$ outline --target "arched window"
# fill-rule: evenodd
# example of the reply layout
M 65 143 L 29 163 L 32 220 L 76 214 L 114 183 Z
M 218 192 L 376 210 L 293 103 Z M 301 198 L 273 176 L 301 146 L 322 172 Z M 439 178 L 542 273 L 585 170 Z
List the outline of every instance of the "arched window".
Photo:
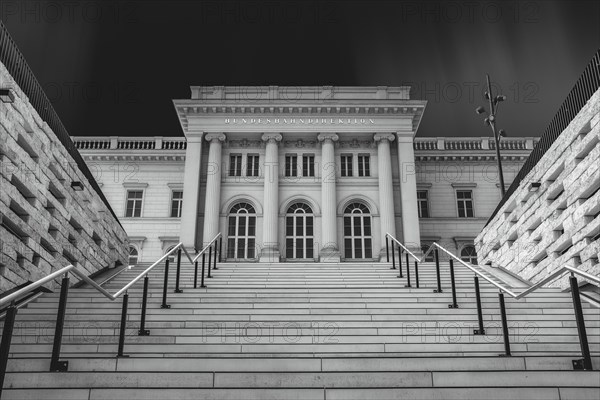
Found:
M 477 255 L 475 247 L 471 245 L 467 245 L 462 248 L 461 253 L 461 259 L 466 262 L 468 262 L 472 264 L 477 265 Z
M 313 245 L 314 220 L 312 208 L 304 203 L 299 203 L 292 204 L 288 209 L 286 215 L 286 259 L 308 259 L 313 258 L 314 254 Z
M 234 205 L 230 210 L 228 217 L 228 230 L 227 253 L 227 258 L 232 259 L 255 259 L 256 216 L 256 212 L 253 206 L 246 202 L 242 202 Z
M 128 265 L 135 266 L 138 262 L 139 253 L 136 247 L 132 246 L 129 246 L 129 250 Z
M 176 262 L 177 252 L 173 252 L 168 258 L 171 265 Z M 169 247 L 168 247 L 164 254 L 166 254 L 170 251 L 176 246 L 173 245 Z
M 372 258 L 371 216 L 368 207 L 363 204 L 358 202 L 350 203 L 345 209 L 344 214 L 344 253 L 346 259 L 355 259 Z

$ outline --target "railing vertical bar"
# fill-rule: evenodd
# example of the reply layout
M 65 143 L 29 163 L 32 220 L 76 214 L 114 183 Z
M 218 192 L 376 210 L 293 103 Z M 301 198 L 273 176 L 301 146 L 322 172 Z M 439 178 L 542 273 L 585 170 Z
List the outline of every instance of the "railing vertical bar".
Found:
M 474 334 L 477 335 L 485 335 L 485 332 L 483 319 L 481 299 L 479 281 L 479 280 L 476 274 L 474 277 L 474 283 L 476 299 L 477 307 L 478 321 L 479 329 L 474 330 Z
M 180 283 L 180 277 L 181 259 L 181 255 L 182 251 L 181 246 L 178 250 L 177 255 L 177 259 L 176 278 L 176 286 L 174 292 L 177 293 L 182 293 L 183 291 L 179 289 Z
M 169 259 L 168 256 L 165 260 L 165 268 L 164 275 L 163 292 L 161 308 L 170 308 L 170 305 L 167 304 L 167 291 L 168 283 L 169 263 Z
M 201 283 L 200 287 L 203 288 L 207 287 L 206 286 L 204 282 L 205 274 L 205 267 L 206 255 L 204 252 L 202 255 L 202 259 L 201 278 Z
M 4 321 L 2 336 L 2 340 L 0 346 L 0 396 L 1 398 L 2 391 L 10 350 L 15 321 L 18 310 L 13 300 L 10 305 L 7 309 L 6 314 Z
M 402 259 L 402 249 L 399 245 L 398 247 L 398 265 L 399 273 L 398 278 L 403 278 Z
M 143 292 L 142 303 L 141 315 L 140 328 L 138 332 L 138 336 L 149 336 L 150 331 L 145 329 L 145 325 L 147 305 L 149 278 L 147 274 L 144 278 Z
M 126 292 L 123 297 L 122 309 L 121 318 L 120 331 L 119 335 L 118 352 L 117 357 L 124 357 L 123 350 L 124 350 L 124 346 L 126 327 L 127 316 L 128 300 L 129 294 Z
M 217 244 L 215 240 L 214 247 L 214 253 L 213 266 L 213 270 L 217 270 Z M 220 255 L 219 256 L 220 258 Z
M 439 253 L 437 247 L 434 251 L 436 269 L 437 281 L 437 289 L 434 290 L 434 293 L 442 293 L 441 280 L 440 272 L 439 257 Z
M 207 278 L 212 278 L 211 273 L 212 255 L 212 247 L 213 246 L 209 247 L 208 265 L 208 271 Z
M 194 289 L 197 288 L 198 269 L 198 263 L 197 259 L 194 263 Z
M 416 288 L 419 288 L 419 276 L 418 267 L 418 263 L 415 259 L 414 264 L 415 272 L 415 276 Z
M 219 252 L 218 250 L 219 258 L 219 263 L 223 262 L 222 261 L 222 238 L 223 240 L 222 235 L 219 239 Z
M 450 258 L 449 262 L 450 276 L 451 280 L 452 296 L 452 304 L 448 305 L 449 308 L 458 308 L 456 292 L 455 278 L 454 269 L 453 259 Z
M 391 269 L 396 269 L 395 264 L 395 243 L 396 242 L 392 241 L 391 246 L 392 261 L 392 265 Z
M 502 291 L 499 291 L 498 298 L 499 296 L 499 303 L 501 315 L 502 325 L 503 336 L 505 352 L 505 356 L 511 356 L 510 341 L 509 336 L 509 332 L 507 320 L 505 304 L 504 295 Z
M 410 269 L 409 258 L 409 254 L 407 253 L 405 254 L 406 264 L 406 268 L 407 284 L 406 286 L 410 288 L 411 287 Z
M 50 366 L 50 372 L 65 372 L 68 368 L 68 362 L 64 361 L 63 362 L 59 361 L 64 327 L 64 323 L 68 298 L 69 282 L 68 272 L 62 279 L 59 303 L 57 314 L 51 361 Z
M 390 261 L 389 252 L 389 239 L 387 235 L 386 235 L 385 239 L 386 241 L 386 257 L 388 263 Z
M 577 326 L 580 345 L 583 358 L 580 360 L 574 360 L 573 365 L 575 369 L 592 370 L 592 364 L 586 330 L 585 323 L 577 279 L 575 276 L 571 275 L 570 280 L 571 291 Z

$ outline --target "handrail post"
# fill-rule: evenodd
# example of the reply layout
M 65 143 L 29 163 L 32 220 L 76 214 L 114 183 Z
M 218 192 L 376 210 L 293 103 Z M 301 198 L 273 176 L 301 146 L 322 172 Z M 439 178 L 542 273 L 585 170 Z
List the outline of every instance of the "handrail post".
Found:
M 474 282 L 476 298 L 477 308 L 478 319 L 479 329 L 474 330 L 474 334 L 477 335 L 485 335 L 485 330 L 483 321 L 482 308 L 480 291 L 479 282 L 477 275 L 475 275 L 474 278 Z
M 505 356 L 511 356 L 510 342 L 509 337 L 509 332 L 506 314 L 504 295 L 502 291 L 499 291 L 498 298 L 499 296 L 499 302 L 501 315 L 503 335 L 505 351 Z
M 419 280 L 418 265 L 418 261 L 415 260 L 414 262 L 415 274 L 416 288 L 419 288 Z
M 215 248 L 214 255 L 213 266 L 213 270 L 217 270 L 217 244 L 215 240 L 214 247 Z
M 450 258 L 449 260 L 450 276 L 451 280 L 452 296 L 452 304 L 448 304 L 448 308 L 458 308 L 456 292 L 455 277 L 454 270 L 453 259 Z
M 438 249 L 436 248 L 434 251 L 436 269 L 437 281 L 437 289 L 434 290 L 434 293 L 442 293 L 441 280 L 440 272 L 439 257 Z
M 398 265 L 399 273 L 398 278 L 403 278 L 402 263 L 402 249 L 399 245 L 398 247 Z
M 392 247 L 391 251 L 392 257 L 392 265 L 391 269 L 396 269 L 395 264 L 395 250 L 394 248 L 395 244 L 393 240 L 391 248 Z
M 123 297 L 122 309 L 121 318 L 120 331 L 119 335 L 118 352 L 117 357 L 127 357 L 123 355 L 125 337 L 126 327 L 127 316 L 128 300 L 129 295 L 126 291 Z
M 389 239 L 387 235 L 386 235 L 385 239 L 386 241 L 386 257 L 388 263 L 390 261 L 389 252 Z
M 208 265 L 208 271 L 207 278 L 212 278 L 211 273 L 212 255 L 212 246 L 209 247 Z
M 405 255 L 406 263 L 406 269 L 407 283 L 406 287 L 413 287 L 411 286 L 410 269 L 409 260 L 409 256 L 408 251 Z
M 219 256 L 219 263 L 223 262 L 222 261 L 222 241 L 223 237 L 221 235 L 219 238 L 219 252 L 218 250 Z
M 176 278 L 176 286 L 174 292 L 175 293 L 181 293 L 183 292 L 179 287 L 180 281 L 180 277 L 181 257 L 181 252 L 182 252 L 181 248 L 178 249 L 177 258 Z
M 206 287 L 205 282 L 204 284 L 205 268 L 206 255 L 204 252 L 202 255 L 202 260 L 201 279 L 201 283 L 200 287 L 202 288 Z
M 148 274 L 144 278 L 143 294 L 142 303 L 141 315 L 140 328 L 138 332 L 138 336 L 148 336 L 151 332 L 145 328 L 145 324 L 147 304 L 148 289 L 149 281 Z
M 573 360 L 573 367 L 577 370 L 593 370 L 587 335 L 584 318 L 577 279 L 572 272 L 569 280 L 570 280 L 571 291 L 577 326 L 581 350 L 583 359 Z
M 0 395 L 2 394 L 2 390 L 5 376 L 12 338 L 16 316 L 18 310 L 15 304 L 15 301 L 13 300 L 8 308 L 6 312 L 3 329 L 2 336 L 2 340 L 0 346 Z
M 65 273 L 61 283 L 61 287 L 59 303 L 56 320 L 55 332 L 54 336 L 53 347 L 50 366 L 50 372 L 66 372 L 68 368 L 68 361 L 59 361 L 60 355 L 66 310 L 67 300 L 68 300 L 69 280 L 68 273 Z
M 198 262 L 197 259 L 194 263 L 194 289 L 197 288 L 197 284 L 198 270 Z
M 163 292 L 161 308 L 170 308 L 170 305 L 167 304 L 167 291 L 168 281 L 169 263 L 169 259 L 168 256 L 165 260 L 165 270 L 164 275 Z

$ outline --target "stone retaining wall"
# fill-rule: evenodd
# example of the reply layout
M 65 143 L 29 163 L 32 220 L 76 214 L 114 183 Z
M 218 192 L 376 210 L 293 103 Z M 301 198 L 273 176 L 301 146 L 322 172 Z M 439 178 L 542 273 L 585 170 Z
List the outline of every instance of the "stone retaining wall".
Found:
M 519 187 L 477 237 L 476 246 L 481 263 L 488 263 L 505 268 L 532 282 L 538 282 L 562 266 L 570 265 L 598 276 L 600 272 L 599 259 L 600 251 L 600 89 L 590 99 L 523 181 Z M 566 276 L 552 284 L 564 288 L 568 287 L 568 277 Z M 539 187 L 535 192 L 533 185 L 538 183 Z
M 0 63 L 0 87 L 5 88 L 10 87 L 15 95 L 14 103 L 0 103 L 0 293 L 29 281 L 34 281 L 60 268 L 73 264 L 81 271 L 90 274 L 104 268 L 126 263 L 128 255 L 127 237 L 125 232 L 95 191 L 70 155 L 49 127 L 40 117 L 20 88 L 16 86 L 5 66 Z M 72 182 L 82 182 L 83 190 L 78 192 L 71 187 Z

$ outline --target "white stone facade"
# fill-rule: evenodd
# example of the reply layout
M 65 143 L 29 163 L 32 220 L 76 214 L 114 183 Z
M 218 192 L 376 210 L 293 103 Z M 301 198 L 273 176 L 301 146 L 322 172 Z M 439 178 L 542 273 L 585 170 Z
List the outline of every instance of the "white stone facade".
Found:
M 519 187 L 505 203 L 477 238 L 476 244 L 482 262 L 502 267 L 536 283 L 564 265 L 571 265 L 596 276 L 600 274 L 600 171 L 600 89 L 594 94 L 535 166 L 520 183 Z M 553 284 L 568 288 L 567 276 Z
M 127 240 L 125 232 L 83 173 L 74 159 L 44 120 L 40 116 L 27 97 L 14 82 L 4 65 L 0 63 L 0 82 L 9 86 L 14 94 L 14 101 L 0 104 L 0 293 L 31 281 L 35 281 L 72 263 L 81 271 L 89 274 L 127 262 Z
M 149 262 L 155 260 L 179 239 L 179 230 L 185 221 L 170 216 L 171 197 L 178 184 L 184 182 L 184 171 L 190 160 L 186 158 L 186 147 L 191 143 L 182 138 L 75 137 L 76 144 L 101 183 L 105 194 L 120 217 L 125 216 L 126 188 L 142 187 L 144 191 L 144 203 L 140 218 L 122 218 L 121 222 L 130 236 L 131 243 L 139 249 L 139 261 Z M 437 240 L 459 253 L 467 246 L 471 245 L 501 196 L 497 185 L 495 152 L 489 147 L 490 138 L 417 138 L 413 145 L 416 163 L 416 190 L 428 190 L 429 217 L 418 218 L 422 243 Z M 379 201 L 381 170 L 378 153 L 381 139 L 362 144 L 358 142 L 342 143 L 338 140 L 334 153 L 370 154 L 370 177 L 358 177 L 358 164 L 352 165 L 356 172 L 354 177 L 337 177 L 336 192 L 338 200 L 336 211 L 338 222 L 338 233 L 343 229 L 343 207 L 353 199 L 360 199 L 372 209 L 373 226 L 379 225 L 380 229 L 372 234 L 380 238 L 383 231 L 391 231 L 392 227 L 401 232 L 401 207 L 399 174 L 400 166 L 394 167 L 397 156 L 395 141 L 390 142 L 390 154 L 394 209 L 397 216 L 396 220 L 387 220 L 387 226 L 383 228 L 379 210 L 383 207 Z M 279 195 L 277 214 L 278 232 L 285 232 L 285 215 L 289 206 L 299 199 L 310 205 L 314 214 L 314 238 L 319 244 L 322 240 L 322 180 L 318 177 L 285 177 L 285 154 L 315 154 L 315 165 L 322 165 L 318 141 L 296 138 L 283 140 L 284 135 L 278 145 Z M 231 154 L 258 154 L 260 159 L 265 158 L 266 144 L 262 137 L 255 140 L 223 141 L 222 160 L 228 160 L 221 168 L 221 191 L 220 212 L 221 230 L 226 234 L 228 210 L 240 199 L 248 199 L 255 205 L 258 219 L 256 236 L 260 238 L 264 228 L 264 178 L 243 176 L 239 177 L 228 177 L 228 161 Z M 537 138 L 512 138 L 502 143 L 505 178 L 508 184 L 526 158 Z M 474 217 L 467 218 L 457 216 L 456 190 L 462 187 L 473 191 Z M 199 185 L 201 191 L 197 199 L 199 210 L 204 210 L 205 200 L 206 174 L 201 175 Z M 208 170 L 208 150 L 204 145 L 202 169 Z M 198 225 L 202 226 L 203 212 L 198 212 Z M 278 253 L 286 259 L 281 246 Z M 242 176 L 248 172 L 242 167 Z

